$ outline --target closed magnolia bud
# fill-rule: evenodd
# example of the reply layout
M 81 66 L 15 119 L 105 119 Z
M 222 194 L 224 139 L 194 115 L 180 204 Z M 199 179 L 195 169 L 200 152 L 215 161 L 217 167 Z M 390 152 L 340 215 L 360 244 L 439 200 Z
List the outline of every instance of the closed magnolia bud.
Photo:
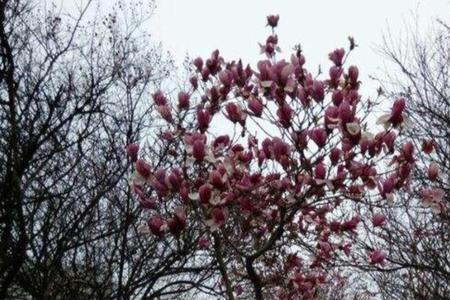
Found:
M 390 132 L 383 135 L 383 141 L 385 145 L 386 145 L 389 150 L 389 151 L 393 152 L 394 150 L 394 148 L 396 136 L 395 132 L 391 131 Z
M 391 122 L 393 126 L 396 126 L 402 123 L 403 121 L 403 117 L 402 115 L 404 110 L 406 106 L 406 100 L 403 98 L 399 98 L 395 100 L 391 110 L 390 119 Z
M 162 236 L 164 233 L 166 223 L 164 219 L 163 219 L 159 216 L 155 216 L 151 218 L 150 218 L 148 222 L 148 224 L 150 231 L 154 234 L 158 236 Z
M 316 128 L 309 131 L 309 136 L 319 148 L 323 148 L 326 144 L 327 136 L 327 134 L 325 130 L 321 128 Z
M 433 180 L 433 181 L 437 179 L 439 177 L 440 169 L 438 164 L 434 162 L 432 163 L 431 163 L 428 169 L 428 175 L 429 179 Z
M 200 57 L 195 58 L 193 62 L 194 66 L 198 69 L 196 70 L 200 72 L 202 70 L 203 66 L 203 59 Z
M 341 68 L 336 66 L 331 66 L 329 70 L 330 81 L 334 87 L 337 86 L 337 85 L 342 74 L 342 70 Z
M 200 186 L 199 191 L 198 190 L 200 202 L 204 204 L 209 203 L 209 199 L 210 200 L 212 195 L 212 191 L 210 185 L 206 184 Z
M 318 163 L 315 167 L 315 178 L 318 179 L 324 180 L 326 175 L 326 168 L 324 164 L 322 163 Z
M 198 162 L 204 161 L 203 160 L 206 154 L 205 143 L 204 145 L 203 141 L 197 139 L 193 144 L 193 156 L 196 160 Z
M 152 95 L 154 101 L 157 106 L 163 106 L 167 104 L 167 99 L 162 92 L 163 91 L 158 91 Z
M 433 151 L 435 147 L 435 142 L 432 140 L 424 140 L 422 144 L 422 151 L 427 154 L 431 154 Z
M 189 108 L 190 104 L 190 97 L 188 93 L 184 92 L 180 92 L 178 95 L 178 107 L 180 110 L 184 110 Z
M 319 102 L 323 101 L 325 96 L 325 87 L 322 81 L 314 81 L 312 87 L 312 91 L 311 89 L 313 99 Z
M 210 74 L 210 70 L 206 67 L 204 67 L 201 71 L 201 75 L 202 79 L 204 82 L 208 81 Z
M 281 105 L 277 111 L 277 115 L 279 119 L 280 124 L 285 128 L 289 128 L 292 124 L 291 122 L 293 115 L 294 111 L 288 103 L 283 103 L 285 104 Z
M 126 149 L 127 149 L 127 153 L 130 157 L 133 162 L 137 161 L 139 149 L 139 144 L 135 143 L 131 143 L 133 144 L 129 144 Z
M 279 21 L 279 15 L 271 15 L 267 16 L 267 21 L 269 26 L 273 28 L 277 26 Z
M 345 124 L 349 122 L 352 122 L 354 118 L 353 112 L 351 108 L 351 107 L 347 101 L 343 101 L 339 106 L 338 111 L 339 117 L 341 120 L 343 124 Z
M 394 190 L 396 184 L 396 180 L 391 176 L 392 177 L 389 177 L 385 180 L 379 186 L 380 193 L 384 200 L 385 199 L 390 198 L 390 195 Z
M 138 159 L 135 164 L 135 168 L 136 170 L 142 177 L 147 178 L 150 176 L 151 172 L 151 168 L 149 164 L 145 161 L 142 159 Z
M 257 117 L 261 117 L 263 110 L 263 105 L 261 101 L 255 98 L 251 98 L 248 102 L 248 107 Z
M 197 77 L 194 76 L 190 78 L 189 81 L 195 91 L 198 87 L 198 81 Z
M 199 130 L 203 133 L 204 132 L 208 129 L 210 121 L 211 121 L 211 116 L 208 110 L 206 109 L 198 109 L 197 112 L 197 118 L 198 126 Z
M 409 162 L 413 162 L 414 160 L 414 147 L 412 143 L 413 142 L 407 142 L 402 145 L 402 154 L 404 159 Z
M 335 165 L 339 162 L 341 155 L 342 151 L 338 148 L 333 148 L 330 153 L 330 160 L 333 165 Z
M 340 106 L 344 98 L 344 96 L 341 90 L 334 90 L 332 96 L 332 101 L 335 106 Z
M 352 84 L 353 82 L 353 84 L 357 83 L 358 78 L 359 74 L 359 71 L 357 67 L 355 66 L 350 66 L 348 70 L 348 76 Z
M 171 110 L 171 108 L 167 105 L 161 105 L 157 107 L 157 110 L 160 114 L 163 119 L 170 123 L 173 121 Z

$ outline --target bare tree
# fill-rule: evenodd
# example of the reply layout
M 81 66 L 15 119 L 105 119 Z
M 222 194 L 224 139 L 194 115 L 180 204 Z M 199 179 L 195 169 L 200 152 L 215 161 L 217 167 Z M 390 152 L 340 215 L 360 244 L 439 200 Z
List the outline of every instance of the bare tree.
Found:
M 415 172 L 411 185 L 411 192 L 402 196 L 401 205 L 384 209 L 383 213 L 387 216 L 388 224 L 382 230 L 382 239 L 377 241 L 389 247 L 389 267 L 371 273 L 380 289 L 384 299 L 447 299 L 450 293 L 450 215 L 448 210 L 450 203 L 450 186 L 449 182 L 450 166 L 450 26 L 438 20 L 427 34 L 421 34 L 417 28 L 409 30 L 405 39 L 397 41 L 388 36 L 381 50 L 383 54 L 396 69 L 390 69 L 382 83 L 384 91 L 389 95 L 403 96 L 408 99 L 408 114 L 411 120 L 409 126 L 405 128 L 403 138 L 412 141 L 423 150 L 417 157 L 416 163 L 425 167 L 429 172 Z M 433 197 L 433 193 L 443 193 L 442 203 L 438 205 L 433 204 L 427 208 L 427 200 Z M 431 159 L 426 153 L 432 151 Z M 430 179 L 435 181 L 429 186 Z
M 191 251 L 197 244 L 186 235 L 176 240 L 168 241 L 140 233 L 138 226 L 142 209 L 130 190 L 128 180 L 132 162 L 125 155 L 125 145 L 149 135 L 158 134 L 158 121 L 152 117 L 153 106 L 145 105 L 154 89 L 169 75 L 172 65 L 159 46 L 155 46 L 142 28 L 154 7 L 153 2 L 147 7 L 131 1 L 128 6 L 118 3 L 108 16 L 100 14 L 92 0 L 79 7 L 78 15 L 64 13 L 55 6 L 36 1 L 16 1 L 0 0 L 0 191 L 1 195 L 0 216 L 0 298 L 67 299 L 90 299 L 171 298 L 174 292 L 179 296 L 194 289 L 208 291 L 207 283 L 210 274 L 203 271 L 208 262 L 202 262 L 202 266 L 187 264 Z M 155 142 L 146 157 L 156 166 L 168 153 L 167 144 Z

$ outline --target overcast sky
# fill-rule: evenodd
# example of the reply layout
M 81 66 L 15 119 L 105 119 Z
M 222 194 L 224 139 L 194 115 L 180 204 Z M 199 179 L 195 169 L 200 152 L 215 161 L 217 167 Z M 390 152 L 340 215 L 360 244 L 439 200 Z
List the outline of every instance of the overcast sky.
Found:
M 359 66 L 366 89 L 375 85 L 368 80 L 367 75 L 375 73 L 382 64 L 382 60 L 375 50 L 376 46 L 381 44 L 383 35 L 390 27 L 395 37 L 411 23 L 413 14 L 418 14 L 421 28 L 425 33 L 431 21 L 437 18 L 450 19 L 450 0 L 379 0 L 375 1 L 361 0 L 277 0 L 157 0 L 157 8 L 151 23 L 151 31 L 156 39 L 162 42 L 163 46 L 172 53 L 178 63 L 182 62 L 186 55 L 207 57 L 213 49 L 219 48 L 226 60 L 239 58 L 254 63 L 260 58 L 258 42 L 263 42 L 269 33 L 265 17 L 269 14 L 280 14 L 280 21 L 277 31 L 283 53 L 287 58 L 294 45 L 300 43 L 304 50 L 308 68 L 315 71 L 318 64 L 329 66 L 327 54 L 336 47 L 347 47 L 349 34 L 355 38 L 359 46 L 352 56 L 350 62 Z
M 228 60 L 240 58 L 254 65 L 260 59 L 258 42 L 264 42 L 270 31 L 266 24 L 266 15 L 271 14 L 280 14 L 280 21 L 277 30 L 280 46 L 283 51 L 279 58 L 290 56 L 292 47 L 301 43 L 307 62 L 306 67 L 315 74 L 319 64 L 323 65 L 323 69 L 326 73 L 330 64 L 326 56 L 329 52 L 338 47 L 348 48 L 348 36 L 353 36 L 359 46 L 350 58 L 349 63 L 358 65 L 362 82 L 361 92 L 367 97 L 376 95 L 377 82 L 369 79 L 369 75 L 381 76 L 383 65 L 386 61 L 375 51 L 382 43 L 382 39 L 389 29 L 396 40 L 403 36 L 407 27 L 416 20 L 422 33 L 426 34 L 432 22 L 438 18 L 450 21 L 450 0 L 325 0 L 167 0 L 156 0 L 157 9 L 145 29 L 151 32 L 155 41 L 161 42 L 165 50 L 171 53 L 178 65 L 181 65 L 187 54 L 191 57 L 201 56 L 206 59 L 214 49 L 220 49 L 223 57 Z M 84 3 L 88 0 L 55 0 L 65 8 L 72 12 L 75 3 Z M 106 13 L 114 1 L 110 0 L 98 0 Z M 138 1 L 146 2 L 151 0 L 120 0 L 127 4 Z

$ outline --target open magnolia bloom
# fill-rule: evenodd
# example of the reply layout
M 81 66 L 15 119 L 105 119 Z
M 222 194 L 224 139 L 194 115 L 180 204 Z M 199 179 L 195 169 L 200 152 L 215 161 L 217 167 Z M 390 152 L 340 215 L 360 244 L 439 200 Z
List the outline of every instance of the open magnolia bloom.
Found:
M 384 127 L 380 128 L 366 122 L 374 106 L 359 94 L 359 72 L 356 66 L 344 67 L 347 55 L 344 49 L 336 49 L 328 55 L 332 63 L 328 76 L 319 80 L 305 68 L 305 58 L 299 49 L 286 60 L 276 58 L 278 38 L 271 34 L 262 48 L 268 59 L 261 60 L 254 69 L 240 61 L 226 61 L 217 50 L 206 60 L 198 58 L 193 61 L 196 73 L 191 79 L 191 88 L 178 94 L 176 106 L 160 90 L 152 97 L 167 128 L 163 132 L 167 148 L 173 150 L 173 161 L 168 169 L 155 169 L 138 157 L 134 145 L 127 149 L 136 163 L 136 172 L 146 180 L 133 181 L 137 194 L 149 212 L 148 229 L 159 238 L 176 239 L 189 228 L 190 239 L 197 241 L 197 251 L 217 262 L 219 284 L 228 298 L 244 297 L 255 299 L 312 299 L 332 281 L 329 268 L 344 257 L 355 264 L 384 266 L 389 257 L 381 248 L 365 254 L 363 260 L 352 254 L 352 245 L 357 243 L 361 224 L 383 228 L 390 220 L 382 214 L 374 214 L 371 219 L 359 214 L 360 209 L 368 209 L 387 201 L 395 201 L 395 192 L 408 188 L 410 177 L 415 167 L 415 150 L 411 142 L 396 146 L 395 142 L 405 118 L 406 99 L 396 99 L 390 113 L 380 119 Z M 423 195 L 427 202 L 437 203 L 436 192 L 425 190 Z M 268 16 L 268 24 L 274 29 L 278 23 L 278 16 Z M 429 172 L 432 179 L 438 176 L 434 166 Z

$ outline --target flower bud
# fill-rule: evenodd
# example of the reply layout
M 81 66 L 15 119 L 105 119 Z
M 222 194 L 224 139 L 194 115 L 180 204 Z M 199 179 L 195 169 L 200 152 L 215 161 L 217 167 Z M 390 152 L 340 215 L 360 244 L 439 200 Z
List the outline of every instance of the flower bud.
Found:
M 203 59 L 200 57 L 195 58 L 193 62 L 194 66 L 198 69 L 196 70 L 200 72 L 202 70 L 203 66 Z
M 203 160 L 206 154 L 206 149 L 204 142 L 201 140 L 197 139 L 193 144 L 193 148 L 192 146 L 193 152 L 193 156 L 196 160 L 198 162 L 204 161 Z
M 257 117 L 261 117 L 263 110 L 263 105 L 261 101 L 253 97 L 248 101 L 248 107 Z
M 376 227 L 383 226 L 386 222 L 386 217 L 384 215 L 380 214 L 374 214 L 372 218 L 372 222 L 375 228 Z
M 188 93 L 184 92 L 180 92 L 178 95 L 178 107 L 180 110 L 184 110 L 189 108 L 190 104 L 190 97 Z
M 133 162 L 137 161 L 139 149 L 139 144 L 135 143 L 131 143 L 133 144 L 130 144 L 126 147 L 127 153 L 130 157 Z
M 135 164 L 135 168 L 136 170 L 142 177 L 147 178 L 150 176 L 151 172 L 151 168 L 149 164 L 145 161 L 142 159 L 138 159 Z
M 383 264 L 387 256 L 386 255 L 383 251 L 379 250 L 376 250 L 370 253 L 370 263 L 373 264 Z
M 279 20 L 279 15 L 271 15 L 267 16 L 267 18 L 268 26 L 273 27 L 271 28 L 277 27 Z
M 358 79 L 359 73 L 359 71 L 357 67 L 355 66 L 350 66 L 348 70 L 348 76 L 352 84 L 356 84 Z
M 438 164 L 434 162 L 432 162 L 429 167 L 427 172 L 428 174 L 429 179 L 434 181 L 439 177 L 440 169 Z
M 342 48 L 338 49 L 335 49 L 333 52 L 329 53 L 329 59 L 337 66 L 341 66 L 343 62 L 343 59 L 345 55 L 345 50 Z

